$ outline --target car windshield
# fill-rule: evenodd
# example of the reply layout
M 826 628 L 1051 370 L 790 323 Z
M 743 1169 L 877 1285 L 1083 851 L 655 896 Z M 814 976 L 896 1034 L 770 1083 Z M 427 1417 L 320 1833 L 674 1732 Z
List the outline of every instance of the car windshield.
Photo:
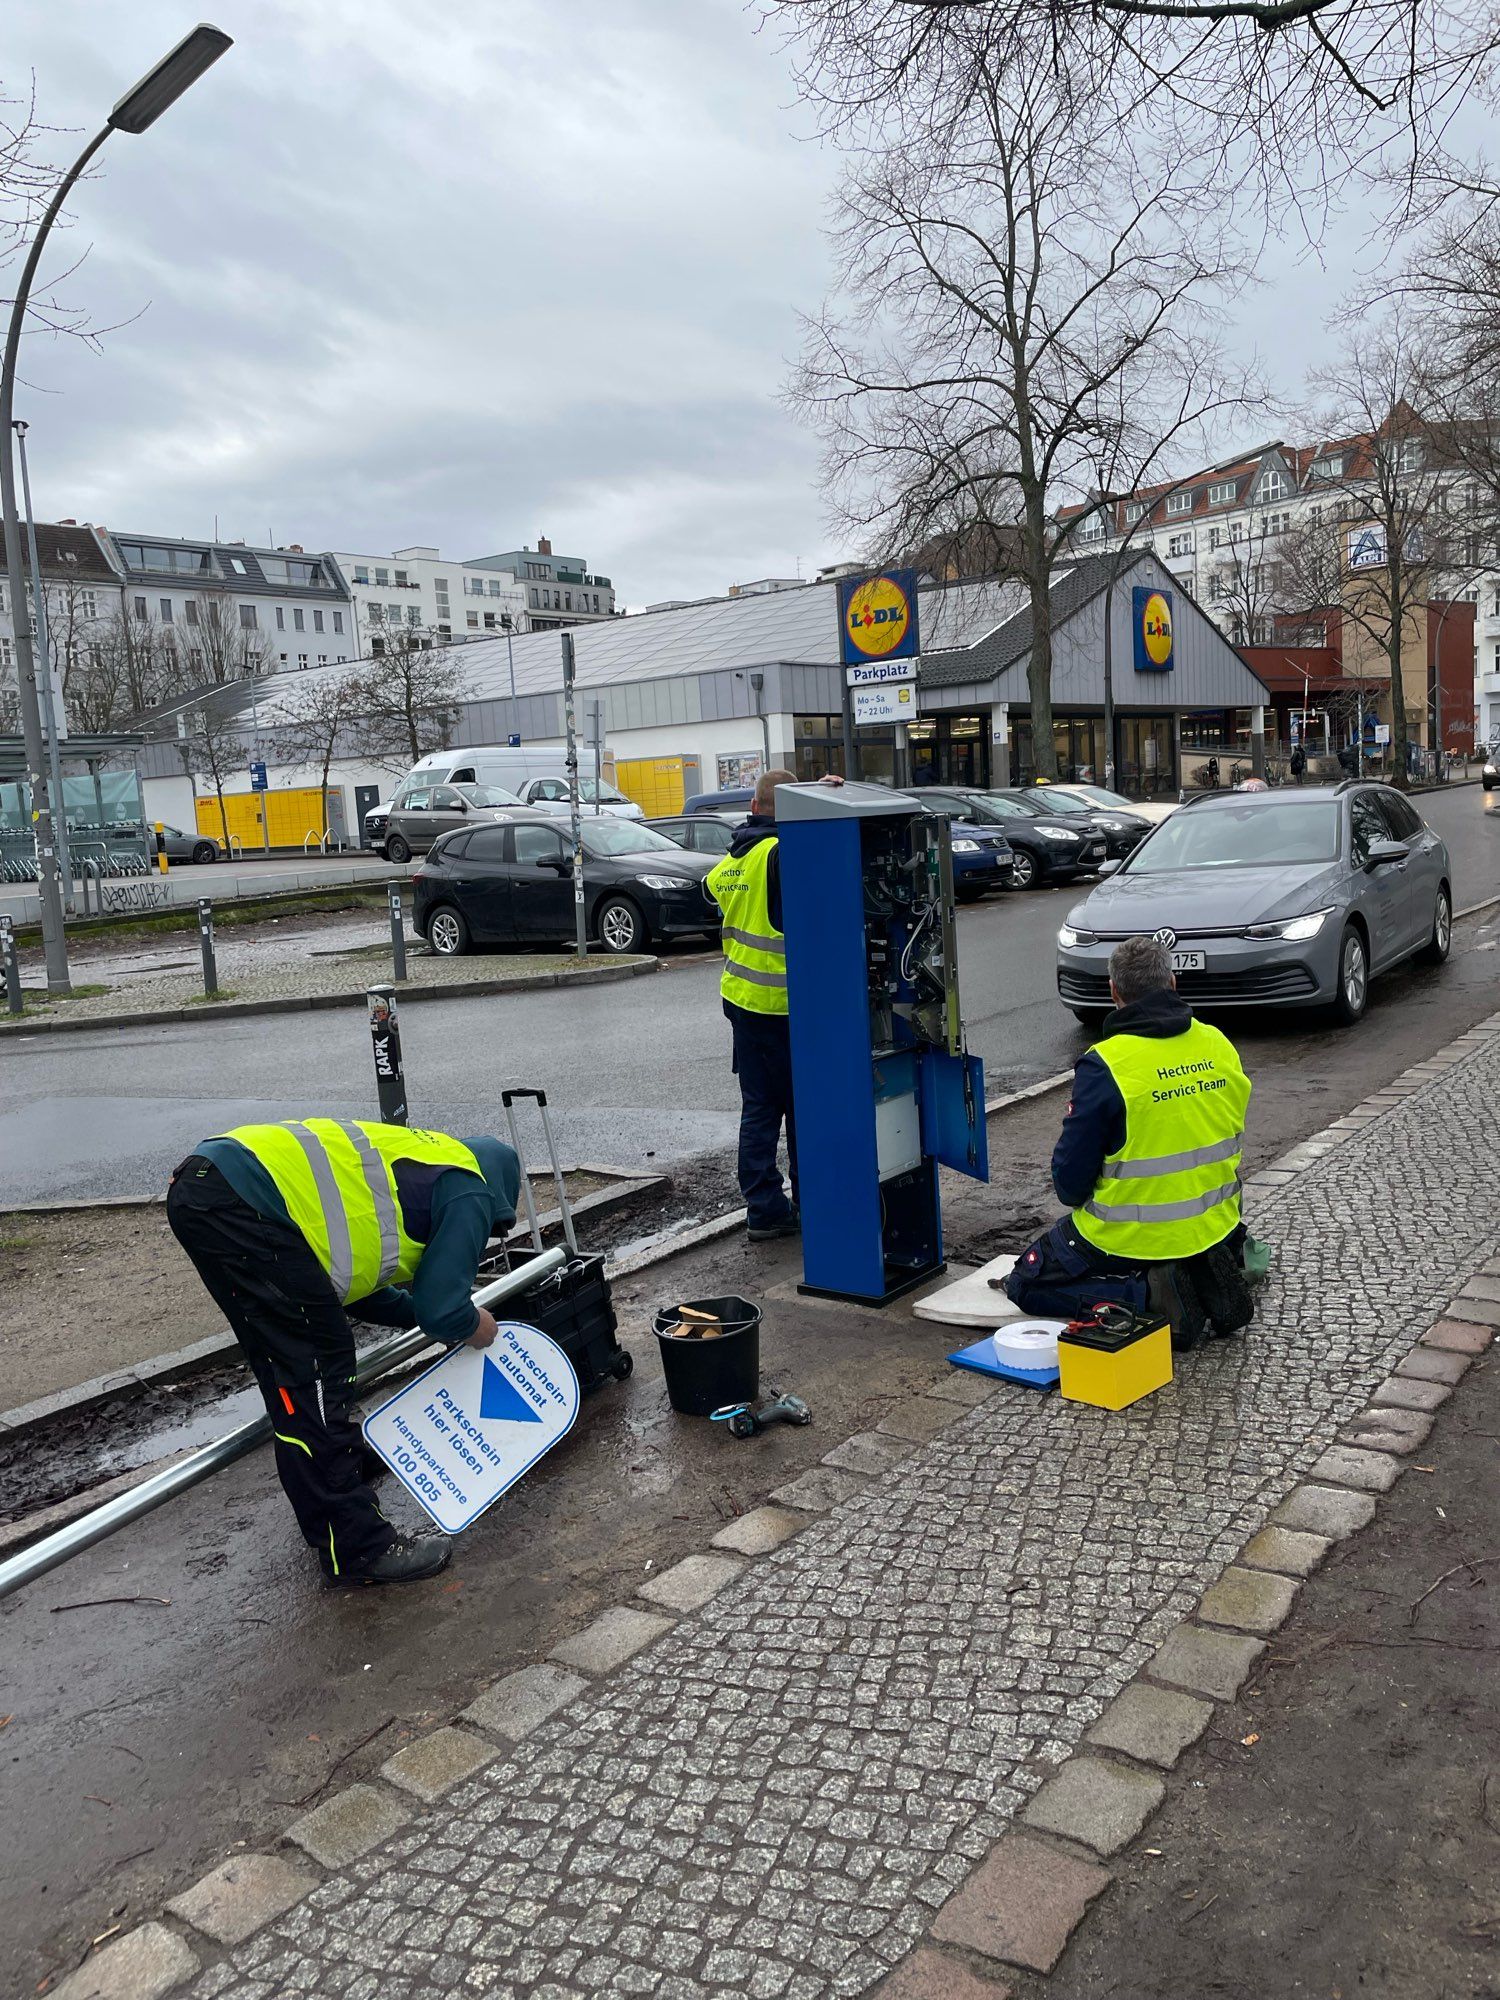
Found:
M 468 803 L 477 807 L 494 808 L 522 804 L 516 795 L 498 786 L 470 782 L 461 784 L 455 787 Z
M 1028 799 L 1027 803 L 1035 803 L 1044 810 L 1069 816 L 1088 816 L 1095 809 L 1090 802 L 1073 794 L 1057 791 L 1048 787 L 1038 789 L 1034 799 Z
M 1336 859 L 1339 851 L 1339 807 L 1334 800 L 1297 801 L 1259 796 L 1234 805 L 1181 810 L 1164 823 L 1124 866 L 1130 873 L 1158 873 L 1189 868 L 1257 867 L 1327 863 Z
M 591 777 L 579 777 L 579 789 L 581 798 L 592 805 L 596 798 L 603 804 L 626 804 L 631 803 L 622 794 L 607 783 L 603 783 L 596 788 L 595 780 Z
M 680 855 L 682 851 L 678 843 L 642 823 L 615 819 L 590 819 L 581 820 L 582 839 L 586 852 L 598 857 L 611 857 L 653 851 L 665 851 Z
M 1120 794 L 1101 787 L 1090 785 L 1079 785 L 1069 794 L 1058 793 L 1058 797 L 1075 796 L 1107 809 L 1118 811 L 1136 812 L 1138 808 L 1135 803 Z
M 966 801 L 964 809 L 972 818 L 989 820 L 1010 819 L 1036 819 L 1043 816 L 1041 808 L 1003 793 L 988 793 Z

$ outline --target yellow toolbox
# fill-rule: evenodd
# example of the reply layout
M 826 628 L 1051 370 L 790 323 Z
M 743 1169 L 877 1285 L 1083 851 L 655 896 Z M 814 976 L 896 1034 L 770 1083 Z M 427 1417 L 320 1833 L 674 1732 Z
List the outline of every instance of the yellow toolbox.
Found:
M 1173 1371 L 1169 1326 L 1122 1315 L 1118 1322 L 1072 1323 L 1058 1339 L 1059 1389 L 1062 1397 L 1117 1412 L 1172 1381 Z

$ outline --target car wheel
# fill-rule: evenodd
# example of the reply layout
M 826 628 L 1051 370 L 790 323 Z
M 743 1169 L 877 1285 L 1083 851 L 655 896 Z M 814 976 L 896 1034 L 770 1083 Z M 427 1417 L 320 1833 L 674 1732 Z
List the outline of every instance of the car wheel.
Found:
M 1076 1020 L 1090 1036 L 1097 1036 L 1101 1030 L 1107 1017 L 1108 1010 L 1093 1008 L 1073 1008 L 1073 1012 Z
M 1341 942 L 1338 963 L 1338 990 L 1332 1009 L 1336 1023 L 1347 1026 L 1355 1024 L 1364 1016 L 1368 1002 L 1369 978 L 1368 952 L 1363 935 L 1355 925 L 1346 926 Z
M 601 905 L 596 915 L 596 931 L 603 949 L 613 955 L 625 955 L 641 950 L 649 941 L 649 932 L 640 911 L 630 899 L 622 896 L 612 896 Z
M 436 954 L 446 957 L 454 957 L 465 954 L 471 948 L 472 939 L 469 927 L 461 912 L 451 905 L 441 905 L 431 913 L 427 921 L 426 934 L 429 945 Z
M 1451 950 L 1452 920 L 1451 898 L 1446 884 L 1439 886 L 1435 903 L 1432 929 L 1429 939 L 1417 954 L 1419 962 L 1428 965 L 1442 965 L 1447 959 Z
M 412 851 L 400 834 L 388 836 L 385 850 L 388 860 L 397 865 L 401 865 L 410 860 Z
M 194 864 L 204 865 L 216 861 L 218 857 L 218 849 L 212 841 L 202 841 L 194 845 L 191 858 Z
M 1016 848 L 1011 880 L 1013 888 L 1020 890 L 1028 890 L 1036 886 L 1040 874 L 1034 857 L 1027 851 Z

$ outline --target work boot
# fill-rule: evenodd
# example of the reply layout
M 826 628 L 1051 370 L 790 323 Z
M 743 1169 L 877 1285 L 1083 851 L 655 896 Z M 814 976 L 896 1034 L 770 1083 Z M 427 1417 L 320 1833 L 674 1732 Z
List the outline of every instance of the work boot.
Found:
M 1169 1325 L 1171 1346 L 1176 1351 L 1189 1351 L 1199 1346 L 1204 1339 L 1207 1325 L 1207 1315 L 1189 1276 L 1178 1264 L 1163 1263 L 1147 1266 L 1147 1296 L 1150 1313 Z
M 447 1566 L 452 1554 L 452 1538 L 439 1532 L 423 1532 L 399 1537 L 388 1548 L 362 1569 L 346 1571 L 326 1579 L 332 1587 L 351 1588 L 424 1579 L 435 1575 Z
M 752 1242 L 762 1242 L 791 1237 L 800 1234 L 801 1226 L 800 1210 L 791 1208 L 785 1216 L 769 1224 L 757 1225 L 747 1223 L 747 1239 Z

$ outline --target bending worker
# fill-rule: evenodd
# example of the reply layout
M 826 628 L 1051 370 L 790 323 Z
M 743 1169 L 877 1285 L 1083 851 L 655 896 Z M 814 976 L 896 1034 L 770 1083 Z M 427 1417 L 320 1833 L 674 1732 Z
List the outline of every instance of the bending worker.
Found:
M 402 1329 L 420 1326 L 438 1342 L 488 1347 L 497 1324 L 470 1296 L 487 1242 L 497 1226 L 513 1221 L 520 1169 L 514 1149 L 492 1137 L 456 1138 L 403 1126 L 318 1118 L 248 1126 L 206 1140 L 174 1172 L 167 1201 L 167 1221 L 244 1350 L 273 1422 L 277 1471 L 305 1539 L 316 1551 L 326 1580 L 337 1586 L 371 1585 L 429 1577 L 446 1566 L 452 1542 L 436 1531 L 400 1536 L 381 1512 L 366 1475 L 368 1456 L 353 1416 L 355 1349 L 349 1317 Z
M 1080 1059 L 1051 1170 L 1055 1192 L 1072 1211 L 1020 1257 L 1005 1289 L 1018 1306 L 1042 1316 L 1076 1318 L 1107 1300 L 1158 1313 L 1171 1324 L 1174 1347 L 1194 1347 L 1209 1329 L 1227 1335 L 1249 1322 L 1253 1308 L 1242 1266 L 1239 1167 L 1251 1088 L 1234 1047 L 1220 1031 L 1196 1020 L 1176 991 L 1169 951 L 1153 937 L 1137 936 L 1118 944 L 1109 961 L 1114 1008 L 1099 1042 Z

